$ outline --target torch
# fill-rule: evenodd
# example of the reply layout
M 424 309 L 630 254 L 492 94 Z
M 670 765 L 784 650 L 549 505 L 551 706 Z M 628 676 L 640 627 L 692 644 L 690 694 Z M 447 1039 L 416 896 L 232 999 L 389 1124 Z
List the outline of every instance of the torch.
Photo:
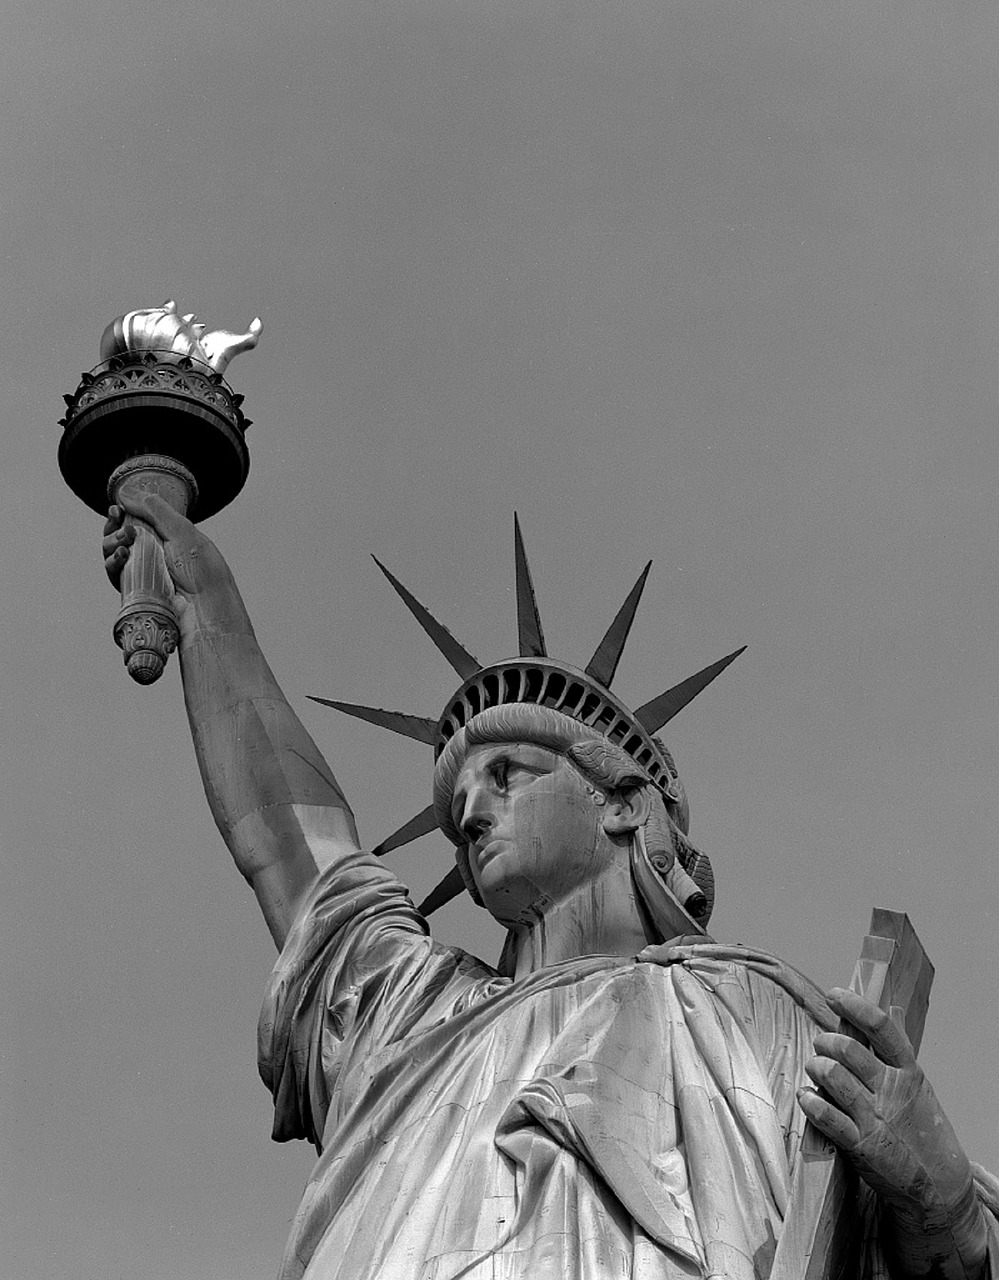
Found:
M 74 394 L 63 396 L 67 406 L 58 456 L 62 476 L 77 496 L 101 515 L 124 498 L 154 491 L 196 523 L 218 512 L 236 497 L 246 480 L 250 460 L 243 435 L 251 422 L 241 413 L 242 396 L 233 392 L 221 375 L 235 354 L 257 344 L 262 325 L 256 318 L 242 335 L 223 330 L 208 331 L 193 314 L 181 316 L 173 300 L 160 307 L 130 312 L 108 324 L 101 341 L 101 363 L 83 376 Z M 121 607 L 112 630 L 131 677 L 143 685 L 158 680 L 180 634 L 171 601 L 173 591 L 161 543 L 147 523 L 130 517 L 137 533 L 121 577 Z

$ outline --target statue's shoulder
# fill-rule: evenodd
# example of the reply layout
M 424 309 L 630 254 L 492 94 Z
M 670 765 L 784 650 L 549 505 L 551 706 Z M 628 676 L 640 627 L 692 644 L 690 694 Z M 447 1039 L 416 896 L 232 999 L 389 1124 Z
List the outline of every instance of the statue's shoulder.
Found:
M 778 956 L 764 950 L 738 943 L 695 942 L 685 939 L 647 948 L 638 956 L 638 961 L 665 965 L 681 965 L 722 996 L 734 981 L 750 997 L 767 996 L 778 1001 L 788 1000 L 806 1012 L 822 1028 L 835 1029 L 839 1020 L 829 1007 L 822 990 L 806 976 Z

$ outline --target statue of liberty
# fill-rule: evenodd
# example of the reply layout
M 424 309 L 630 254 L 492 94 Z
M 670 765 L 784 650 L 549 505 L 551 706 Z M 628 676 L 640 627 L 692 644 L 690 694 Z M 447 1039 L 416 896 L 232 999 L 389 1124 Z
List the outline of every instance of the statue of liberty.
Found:
M 455 668 L 462 682 L 437 719 L 334 704 L 434 747 L 433 803 L 386 846 L 439 827 L 457 849 L 456 866 L 420 911 L 380 859 L 361 849 L 348 801 L 267 667 L 228 565 L 210 539 L 153 494 L 111 509 L 103 549 L 113 582 L 129 556 L 133 515 L 150 523 L 163 542 L 178 615 L 184 696 L 209 805 L 239 870 L 250 883 L 280 952 L 259 1022 L 259 1068 L 274 1097 L 276 1140 L 309 1139 L 319 1156 L 296 1216 L 280 1280 L 760 1280 L 770 1276 L 808 1121 L 830 1140 L 861 1179 L 853 1276 L 860 1280 L 999 1280 L 998 1184 L 970 1164 L 900 1028 L 875 1005 L 849 990 L 822 991 L 766 952 L 715 943 L 704 932 L 715 893 L 708 861 L 689 839 L 687 802 L 672 757 L 657 736 L 663 725 L 732 659 L 726 658 L 632 712 L 609 691 L 645 580 L 643 573 L 585 670 L 549 658 L 518 528 L 516 548 L 520 654 L 483 667 L 389 574 L 400 595 Z M 431 938 L 425 915 L 461 888 L 508 930 L 497 967 Z

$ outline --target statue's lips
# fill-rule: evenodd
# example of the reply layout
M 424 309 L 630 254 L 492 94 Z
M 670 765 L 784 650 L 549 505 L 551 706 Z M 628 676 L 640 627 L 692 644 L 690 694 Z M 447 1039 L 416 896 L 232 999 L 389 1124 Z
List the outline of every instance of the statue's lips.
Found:
M 507 840 L 491 840 L 480 849 L 474 846 L 472 851 L 476 866 L 480 869 L 507 848 Z

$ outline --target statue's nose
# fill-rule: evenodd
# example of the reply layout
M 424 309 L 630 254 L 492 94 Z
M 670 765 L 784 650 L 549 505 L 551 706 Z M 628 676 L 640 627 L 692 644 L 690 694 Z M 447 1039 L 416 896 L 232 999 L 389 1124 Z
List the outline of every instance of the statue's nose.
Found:
M 488 798 L 480 786 L 471 788 L 465 799 L 460 825 L 460 830 L 471 843 L 484 832 L 490 829 L 494 820 L 488 802 Z

